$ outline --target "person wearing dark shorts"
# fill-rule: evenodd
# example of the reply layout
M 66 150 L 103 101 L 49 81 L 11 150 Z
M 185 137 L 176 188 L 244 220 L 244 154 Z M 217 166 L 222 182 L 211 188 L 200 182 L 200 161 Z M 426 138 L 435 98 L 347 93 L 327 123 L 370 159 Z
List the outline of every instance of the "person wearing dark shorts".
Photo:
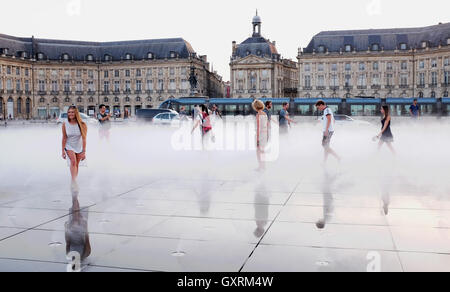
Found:
M 289 132 L 289 128 L 291 124 L 296 122 L 291 119 L 290 119 L 288 110 L 289 108 L 289 103 L 285 102 L 282 104 L 283 107 L 279 114 L 279 128 L 280 134 L 286 134 Z
M 382 116 L 381 125 L 382 123 L 382 129 L 379 135 L 377 136 L 380 140 L 378 148 L 380 150 L 384 143 L 385 144 L 386 144 L 390 150 L 394 155 L 396 154 L 395 150 L 392 145 L 394 138 L 391 129 L 391 118 L 389 106 L 384 105 L 386 106 L 382 106 L 381 110 Z
M 324 112 L 322 116 L 323 132 L 322 145 L 325 151 L 324 154 L 324 161 L 327 161 L 330 154 L 335 157 L 340 162 L 340 157 L 334 151 L 330 146 L 331 140 L 334 134 L 334 128 L 335 120 L 334 115 L 331 109 L 327 106 L 325 102 L 320 99 L 315 105 L 318 111 Z

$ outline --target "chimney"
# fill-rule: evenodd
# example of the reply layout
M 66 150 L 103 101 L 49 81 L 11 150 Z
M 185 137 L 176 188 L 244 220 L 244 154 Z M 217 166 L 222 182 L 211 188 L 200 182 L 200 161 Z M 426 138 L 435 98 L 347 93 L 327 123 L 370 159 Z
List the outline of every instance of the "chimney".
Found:
M 232 55 L 234 56 L 236 52 L 237 48 L 237 44 L 236 41 L 233 41 L 232 44 Z

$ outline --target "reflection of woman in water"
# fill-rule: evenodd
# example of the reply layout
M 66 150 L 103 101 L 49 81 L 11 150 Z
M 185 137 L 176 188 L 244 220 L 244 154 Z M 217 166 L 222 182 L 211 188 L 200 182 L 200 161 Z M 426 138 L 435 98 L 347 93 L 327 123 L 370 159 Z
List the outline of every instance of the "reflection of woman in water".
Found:
M 84 161 L 86 158 L 86 148 L 87 126 L 82 120 L 77 108 L 75 106 L 71 106 L 68 110 L 67 115 L 68 116 L 67 121 L 64 122 L 62 126 L 62 131 L 63 135 L 62 142 L 62 156 L 64 160 L 68 156 L 70 160 L 70 169 L 72 180 L 72 186 L 77 190 L 76 184 L 76 180 L 78 176 L 79 166 L 80 161 Z
M 385 144 L 386 144 L 392 153 L 395 154 L 395 151 L 392 145 L 392 143 L 394 140 L 393 134 L 392 134 L 390 126 L 391 126 L 391 117 L 390 113 L 389 106 L 382 106 L 381 111 L 383 117 L 381 122 L 382 124 L 382 128 L 381 133 L 377 136 L 380 140 L 378 148 L 379 148 L 380 150 L 384 143 Z
M 81 261 L 85 260 L 91 253 L 91 248 L 89 238 L 88 228 L 87 213 L 85 215 L 81 212 L 77 196 L 75 195 L 73 199 L 73 206 L 69 211 L 71 215 L 70 216 L 69 221 L 65 223 L 66 252 L 68 255 L 73 252 L 78 253 Z

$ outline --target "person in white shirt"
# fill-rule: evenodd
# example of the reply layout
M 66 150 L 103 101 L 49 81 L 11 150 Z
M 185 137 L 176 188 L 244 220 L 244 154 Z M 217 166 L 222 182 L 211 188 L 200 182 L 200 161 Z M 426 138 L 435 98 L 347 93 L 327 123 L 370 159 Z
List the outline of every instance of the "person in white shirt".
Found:
M 332 111 L 326 104 L 323 100 L 319 100 L 315 105 L 317 110 L 323 112 L 322 120 L 323 128 L 323 134 L 322 145 L 325 150 L 324 161 L 327 161 L 330 154 L 335 157 L 340 162 L 340 158 L 332 148 L 331 150 L 330 143 L 332 138 L 334 134 L 335 119 Z

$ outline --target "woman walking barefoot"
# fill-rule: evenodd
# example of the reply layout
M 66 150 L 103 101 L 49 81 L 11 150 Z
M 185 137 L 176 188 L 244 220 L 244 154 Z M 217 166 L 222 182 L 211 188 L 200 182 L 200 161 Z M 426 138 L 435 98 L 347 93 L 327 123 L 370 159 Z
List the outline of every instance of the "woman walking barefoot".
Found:
M 264 111 L 265 108 L 264 103 L 257 99 L 252 105 L 254 110 L 257 112 L 256 117 L 256 134 L 257 154 L 257 158 L 259 163 L 259 167 L 256 171 L 262 171 L 265 169 L 264 158 L 263 156 L 268 144 L 269 140 L 269 131 L 270 123 L 267 115 Z
M 79 165 L 80 161 L 84 161 L 86 158 L 86 146 L 87 126 L 82 120 L 77 108 L 75 106 L 71 106 L 68 110 L 68 115 L 67 121 L 64 122 L 62 126 L 62 131 L 63 135 L 62 142 L 62 155 L 63 159 L 70 158 L 70 169 L 72 181 L 72 189 L 78 191 L 78 186 L 76 180 L 78 176 L 79 169 Z
M 395 155 L 396 153 L 391 143 L 395 140 L 394 139 L 390 126 L 391 126 L 391 118 L 389 106 L 382 106 L 381 110 L 382 118 L 382 128 L 381 133 L 376 137 L 380 139 L 378 147 L 379 151 L 383 145 L 384 144 L 386 144 L 392 153 Z

